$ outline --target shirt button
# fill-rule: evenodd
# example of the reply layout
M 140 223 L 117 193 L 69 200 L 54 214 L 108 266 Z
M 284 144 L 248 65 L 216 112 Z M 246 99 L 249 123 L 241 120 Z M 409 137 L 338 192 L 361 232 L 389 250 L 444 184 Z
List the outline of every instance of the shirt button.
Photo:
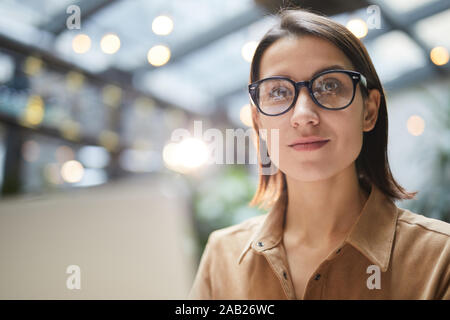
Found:
M 263 247 L 264 246 L 263 242 L 260 241 L 256 244 L 260 247 Z
M 314 280 L 319 280 L 321 276 L 320 274 L 316 274 L 314 278 Z

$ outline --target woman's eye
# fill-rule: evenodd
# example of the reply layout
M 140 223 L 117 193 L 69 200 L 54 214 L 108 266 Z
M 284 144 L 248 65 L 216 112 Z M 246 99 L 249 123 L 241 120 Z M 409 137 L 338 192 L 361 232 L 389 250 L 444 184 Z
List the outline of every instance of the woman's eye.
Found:
M 272 89 L 270 93 L 270 97 L 275 98 L 284 98 L 289 96 L 290 94 L 289 90 L 287 88 L 283 87 L 280 87 Z
M 329 79 L 320 83 L 319 88 L 321 92 L 326 92 L 324 93 L 330 92 L 332 93 L 338 91 L 340 88 L 340 82 L 337 80 L 333 80 Z

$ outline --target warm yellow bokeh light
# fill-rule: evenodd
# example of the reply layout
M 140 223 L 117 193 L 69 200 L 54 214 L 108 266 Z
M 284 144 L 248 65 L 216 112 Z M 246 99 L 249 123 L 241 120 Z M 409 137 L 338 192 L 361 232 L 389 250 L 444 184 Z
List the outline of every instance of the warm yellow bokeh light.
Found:
M 89 36 L 84 34 L 79 34 L 73 38 L 72 43 L 72 47 L 74 51 L 75 52 L 79 54 L 87 53 L 86 52 L 90 50 L 91 44 L 91 40 Z
M 240 111 L 240 119 L 243 124 L 249 127 L 253 127 L 252 116 L 250 104 L 247 104 L 243 106 Z
M 121 101 L 122 95 L 122 90 L 120 87 L 113 85 L 105 85 L 102 90 L 102 94 L 103 102 L 107 105 L 115 107 L 119 105 Z
M 408 132 L 412 135 L 417 136 L 421 135 L 424 131 L 425 125 L 425 121 L 420 116 L 414 115 L 413 114 L 407 121 L 407 128 Z
M 368 32 L 368 28 L 366 23 L 364 20 L 360 19 L 353 19 L 349 21 L 346 26 L 348 30 L 350 30 L 356 37 L 361 38 L 365 37 L 366 36 Z
M 66 76 L 66 82 L 67 86 L 71 91 L 75 91 L 79 90 L 82 86 L 84 82 L 84 75 L 78 72 L 74 71 L 70 71 Z
M 110 130 L 105 130 L 100 133 L 100 134 L 98 139 L 100 144 L 108 150 L 110 151 L 114 151 L 118 148 L 119 144 L 119 138 L 118 134 Z
M 156 104 L 154 100 L 150 98 L 142 96 L 139 97 L 134 100 L 134 106 L 135 108 L 139 108 L 153 110 Z
M 115 34 L 110 33 L 103 36 L 101 40 L 100 45 L 102 51 L 107 54 L 113 54 L 117 52 L 120 48 L 121 42 L 120 43 L 120 38 Z
M 81 163 L 75 160 L 71 160 L 64 163 L 61 168 L 61 175 L 64 180 L 65 181 L 71 183 L 79 182 L 83 178 L 84 172 L 84 168 Z
M 23 120 L 25 124 L 32 125 L 32 126 L 37 125 L 41 123 L 44 117 L 44 103 L 41 97 L 39 96 L 31 96 L 29 99 L 23 115 Z
M 143 117 L 144 118 L 150 116 L 151 113 L 155 110 L 155 106 L 156 104 L 154 100 L 146 97 L 138 97 L 134 102 L 133 106 L 136 113 L 139 117 Z
M 157 17 L 153 20 L 152 27 L 153 32 L 158 35 L 167 35 L 171 33 L 173 29 L 173 21 L 170 17 L 163 15 Z
M 41 71 L 43 64 L 42 60 L 41 59 L 36 57 L 30 56 L 31 57 L 27 57 L 24 63 L 23 68 L 24 71 L 27 75 L 32 76 L 36 75 Z
M 248 62 L 251 62 L 253 58 L 253 56 L 258 44 L 256 41 L 250 41 L 243 45 L 242 49 L 241 50 L 242 57 Z
M 436 47 L 432 49 L 430 53 L 430 58 L 434 64 L 439 66 L 447 64 L 449 60 L 449 54 L 448 50 L 444 47 Z
M 147 58 L 149 63 L 154 66 L 161 66 L 167 63 L 170 59 L 171 54 L 170 50 L 167 46 L 161 45 L 157 45 L 153 47 L 148 51 Z
M 81 130 L 80 125 L 78 122 L 68 119 L 67 119 L 63 121 L 62 122 L 59 128 L 59 129 L 63 137 L 67 139 L 75 141 L 79 139 L 80 138 Z

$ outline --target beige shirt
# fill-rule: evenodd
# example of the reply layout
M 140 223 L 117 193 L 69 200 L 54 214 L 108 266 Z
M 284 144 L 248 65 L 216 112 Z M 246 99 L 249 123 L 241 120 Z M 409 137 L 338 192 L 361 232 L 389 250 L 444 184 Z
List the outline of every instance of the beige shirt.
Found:
M 360 215 L 346 238 L 339 247 L 320 263 L 307 282 L 303 299 L 450 299 L 450 224 L 439 220 L 429 218 L 398 207 L 374 186 Z M 205 247 L 192 288 L 189 294 L 189 299 L 297 299 L 289 271 L 285 248 L 282 241 L 286 199 L 281 198 L 269 213 L 251 218 L 239 224 L 212 232 Z

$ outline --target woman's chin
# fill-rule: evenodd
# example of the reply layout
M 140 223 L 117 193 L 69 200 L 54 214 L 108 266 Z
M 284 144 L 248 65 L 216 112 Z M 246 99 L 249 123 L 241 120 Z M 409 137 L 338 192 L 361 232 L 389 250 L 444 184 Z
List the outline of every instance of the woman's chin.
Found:
M 332 175 L 328 174 L 325 174 L 325 172 L 320 170 L 293 170 L 291 169 L 287 171 L 280 170 L 284 173 L 291 178 L 299 181 L 306 182 L 312 182 L 317 181 L 324 180 L 330 177 Z

